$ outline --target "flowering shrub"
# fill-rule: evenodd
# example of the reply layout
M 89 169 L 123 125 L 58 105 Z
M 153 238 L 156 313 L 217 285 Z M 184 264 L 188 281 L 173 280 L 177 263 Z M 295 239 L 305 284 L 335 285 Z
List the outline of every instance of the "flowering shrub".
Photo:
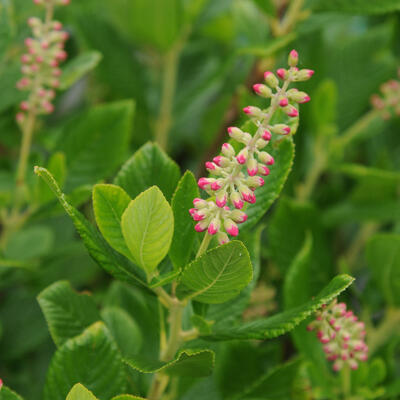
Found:
M 400 265 L 399 206 L 399 83 L 395 78 L 399 57 L 396 22 L 399 5 L 394 0 L 321 1 L 91 0 L 9 0 L 0 2 L 0 156 L 0 400 L 229 400 L 294 399 L 333 400 L 398 399 L 398 336 L 400 321 L 399 272 Z

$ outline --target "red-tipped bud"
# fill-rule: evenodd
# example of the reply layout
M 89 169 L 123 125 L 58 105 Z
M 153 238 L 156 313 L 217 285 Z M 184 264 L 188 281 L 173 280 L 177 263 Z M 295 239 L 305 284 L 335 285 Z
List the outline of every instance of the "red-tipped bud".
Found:
M 208 227 L 208 232 L 210 235 L 214 235 L 219 231 L 220 227 L 220 219 L 218 218 L 214 218 L 211 222 Z
M 279 82 L 275 75 L 270 71 L 266 71 L 264 74 L 264 78 L 268 86 L 272 87 L 270 88 L 275 88 L 278 86 Z
M 211 183 L 211 188 L 213 191 L 217 191 L 217 190 L 221 189 L 222 185 L 220 181 L 217 180 Z
M 280 79 L 284 80 L 286 79 L 288 75 L 288 71 L 286 69 L 282 68 L 281 68 L 277 70 L 277 74 Z
M 262 138 L 266 141 L 270 141 L 271 139 L 271 132 L 269 130 L 265 130 L 262 136 Z
M 233 147 L 228 143 L 224 143 L 221 150 L 224 155 L 229 158 L 234 156 L 235 155 L 235 151 Z
M 29 110 L 30 107 L 28 102 L 27 101 L 23 101 L 22 103 L 21 101 L 20 108 L 23 111 L 25 111 Z
M 221 245 L 225 244 L 229 242 L 229 238 L 225 232 L 218 232 L 217 235 L 217 239 L 220 245 Z
M 313 70 L 307 69 L 301 69 L 303 70 L 299 70 L 294 76 L 294 80 L 297 81 L 306 81 L 308 80 L 313 76 L 314 72 Z
M 227 218 L 224 222 L 224 227 L 227 233 L 232 236 L 237 236 L 239 232 L 239 230 L 236 224 L 231 219 Z
M 289 106 L 284 109 L 284 110 L 286 114 L 290 117 L 297 117 L 299 114 L 297 109 L 293 106 Z
M 204 189 L 208 188 L 209 185 L 211 185 L 211 181 L 207 178 L 203 178 L 205 177 L 198 179 L 198 185 L 201 189 L 205 190 Z
M 254 91 L 259 95 L 265 98 L 269 98 L 272 96 L 272 92 L 270 88 L 268 86 L 261 84 L 254 84 L 253 87 Z
M 296 67 L 296 66 L 298 63 L 298 57 L 299 59 L 298 52 L 296 50 L 292 50 L 289 54 L 288 61 L 289 66 L 292 67 Z
M 195 230 L 198 232 L 202 232 L 206 230 L 208 226 L 207 222 L 203 220 L 203 221 L 198 222 L 195 226 Z
M 217 167 L 214 163 L 210 162 L 206 162 L 205 165 L 206 169 L 211 172 L 214 171 Z
M 260 108 L 252 106 L 248 106 L 244 108 L 243 107 L 243 111 L 248 115 L 256 117 L 261 117 L 263 114 L 262 110 Z
M 240 151 L 236 157 L 238 163 L 241 164 L 245 164 L 248 158 L 248 148 L 246 147 Z
M 262 164 L 258 164 L 258 171 L 261 175 L 266 176 L 268 176 L 270 173 L 270 169 L 266 166 Z
M 258 165 L 257 161 L 253 158 L 247 162 L 247 171 L 249 176 L 254 176 L 257 174 L 258 170 Z
M 216 196 L 216 205 L 221 208 L 222 208 L 226 205 L 227 201 L 227 196 L 225 192 L 221 191 L 222 192 L 218 192 Z
M 258 155 L 258 157 L 261 162 L 262 163 L 268 165 L 273 165 L 274 163 L 274 159 L 269 153 L 265 152 L 260 152 Z
M 239 210 L 233 210 L 230 215 L 231 219 L 235 222 L 241 224 L 239 223 L 243 223 L 248 219 L 247 214 Z
M 291 131 L 289 126 L 284 124 L 277 124 L 272 127 L 271 128 L 272 132 L 276 133 L 277 134 L 286 135 L 290 133 L 290 131 Z
M 242 209 L 244 205 L 244 204 L 241 197 L 239 193 L 235 192 L 233 192 L 230 197 L 230 199 L 236 209 Z
M 283 98 L 279 101 L 279 105 L 282 107 L 286 107 L 289 103 L 288 104 L 288 100 L 287 98 Z

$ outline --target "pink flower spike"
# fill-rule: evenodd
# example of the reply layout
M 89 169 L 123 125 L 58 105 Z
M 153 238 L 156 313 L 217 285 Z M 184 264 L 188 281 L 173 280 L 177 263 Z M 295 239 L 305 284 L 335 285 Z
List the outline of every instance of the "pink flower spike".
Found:
M 288 99 L 286 98 L 284 98 L 279 101 L 279 105 L 282 107 L 286 107 L 288 104 Z

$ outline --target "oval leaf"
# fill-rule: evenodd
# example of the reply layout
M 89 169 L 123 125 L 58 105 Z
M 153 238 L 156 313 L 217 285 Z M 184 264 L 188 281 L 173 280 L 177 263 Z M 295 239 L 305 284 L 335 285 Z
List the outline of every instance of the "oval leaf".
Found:
M 108 243 L 116 250 L 127 257 L 132 259 L 132 256 L 126 244 L 122 233 L 121 224 L 122 215 L 129 204 L 131 199 L 127 193 L 121 188 L 115 185 L 103 184 L 97 184 L 93 190 L 93 208 L 97 224 L 101 233 Z
M 126 243 L 137 264 L 144 269 L 147 273 L 151 273 L 163 259 L 167 255 L 172 239 L 174 223 L 173 214 L 170 206 L 161 192 L 158 188 L 154 186 L 141 194 L 131 202 L 123 214 L 122 219 L 122 232 Z
M 44 394 L 44 400 L 64 400 L 72 387 L 77 383 L 81 383 L 101 399 L 107 399 L 118 394 L 125 389 L 126 379 L 124 366 L 119 352 L 117 346 L 102 322 L 98 322 L 88 328 L 79 336 L 69 340 L 57 350 L 51 362 L 46 379 Z
M 225 302 L 238 295 L 243 288 L 251 281 L 253 273 L 249 254 L 245 246 L 240 241 L 233 241 L 209 251 L 195 260 L 186 267 L 182 275 L 180 283 L 177 289 L 178 297 L 191 299 L 194 298 L 198 301 L 203 303 L 216 304 Z
M 97 400 L 97 398 L 92 393 L 81 384 L 79 383 L 72 388 L 67 397 L 66 400 Z
M 193 207 L 193 199 L 200 196 L 198 186 L 195 177 L 190 171 L 186 171 L 186 172 L 181 179 L 173 196 L 171 204 L 174 215 L 174 233 L 171 246 L 169 253 L 171 260 L 176 268 L 181 268 L 187 264 L 191 255 L 196 233 L 193 227 L 192 219 L 189 213 L 189 209 Z

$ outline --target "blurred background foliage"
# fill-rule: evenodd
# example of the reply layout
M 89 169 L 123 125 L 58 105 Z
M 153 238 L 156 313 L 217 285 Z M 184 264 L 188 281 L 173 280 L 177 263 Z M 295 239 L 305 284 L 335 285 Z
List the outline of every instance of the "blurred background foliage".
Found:
M 396 77 L 400 53 L 400 4 L 398 0 L 310 0 L 306 1 L 264 0 L 73 0 L 69 7 L 58 10 L 57 18 L 63 22 L 71 36 L 66 46 L 69 56 L 62 84 L 66 90 L 58 97 L 55 114 L 41 121 L 29 161 L 30 165 L 48 166 L 72 201 L 88 214 L 92 214 L 88 201 L 92 184 L 112 178 L 122 163 L 147 141 L 156 139 L 183 170 L 190 169 L 198 175 L 204 172 L 203 163 L 218 151 L 226 136 L 226 126 L 241 123 L 240 107 L 260 103 L 250 90 L 253 83 L 261 80 L 264 71 L 286 63 L 286 53 L 292 48 L 299 50 L 301 66 L 315 69 L 315 77 L 301 88 L 310 94 L 313 102 L 302 108 L 300 128 L 295 137 L 296 157 L 292 172 L 281 197 L 266 217 L 261 243 L 260 302 L 254 295 L 248 313 L 269 314 L 283 307 L 283 282 L 297 253 L 302 249 L 307 231 L 312 238 L 305 288 L 299 289 L 299 298 L 305 293 L 313 293 L 339 271 L 349 273 L 358 278 L 347 299 L 371 329 L 372 361 L 358 371 L 355 385 L 364 388 L 363 398 L 398 398 L 400 365 L 400 118 L 385 120 L 370 105 L 370 97 L 383 82 Z M 39 292 L 56 280 L 69 280 L 74 288 L 92 290 L 99 305 L 124 309 L 130 324 L 149 326 L 144 312 L 139 322 L 130 306 L 140 301 L 122 284 L 113 282 L 92 261 L 77 236 L 72 225 L 48 190 L 38 182 L 30 167 L 28 179 L 31 188 L 30 213 L 23 227 L 11 235 L 0 257 L 0 375 L 8 385 L 29 399 L 40 399 L 46 371 L 54 348 L 36 298 Z M 16 88 L 24 39 L 29 35 L 26 19 L 41 10 L 26 0 L 0 0 L 0 207 L 9 205 L 20 138 L 14 115 L 23 96 Z M 259 346 L 251 344 L 221 344 L 215 381 L 221 386 L 214 390 L 225 399 L 235 391 L 225 381 L 233 375 L 238 386 L 249 376 L 262 372 L 293 354 L 295 345 L 305 358 L 316 363 L 312 374 L 329 374 L 313 339 L 299 341 L 300 329 L 291 336 Z M 186 399 L 202 398 L 203 389 L 209 398 L 220 399 L 209 391 L 214 384 L 203 380 L 188 392 Z M 388 389 L 383 397 L 379 388 L 384 382 Z

